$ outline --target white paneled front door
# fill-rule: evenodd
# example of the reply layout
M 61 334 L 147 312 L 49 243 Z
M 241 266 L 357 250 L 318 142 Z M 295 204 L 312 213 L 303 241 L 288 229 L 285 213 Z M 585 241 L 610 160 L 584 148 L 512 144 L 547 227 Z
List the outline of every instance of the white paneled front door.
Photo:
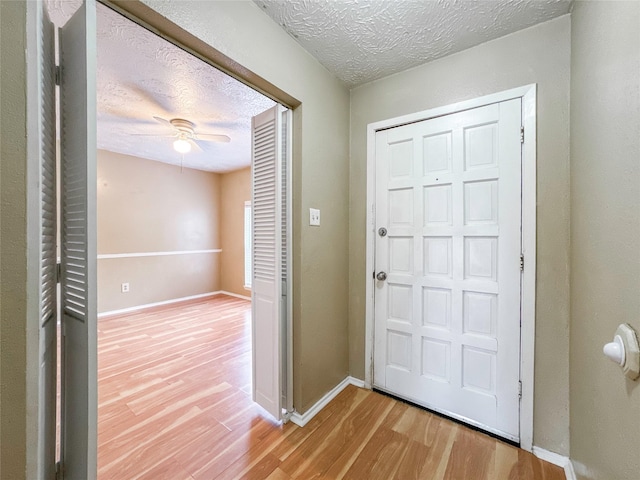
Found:
M 516 99 L 376 132 L 376 196 L 374 386 L 425 406 L 471 423 L 515 441 L 519 441 L 519 402 L 521 254 L 521 99 Z

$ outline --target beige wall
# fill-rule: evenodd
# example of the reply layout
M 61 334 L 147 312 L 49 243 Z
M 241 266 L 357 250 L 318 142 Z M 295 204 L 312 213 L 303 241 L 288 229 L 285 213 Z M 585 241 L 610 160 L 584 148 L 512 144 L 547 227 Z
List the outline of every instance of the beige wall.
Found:
M 220 183 L 218 174 L 179 167 L 136 157 L 99 150 L 97 172 L 98 254 L 122 254 L 220 249 Z M 98 259 L 98 312 L 111 311 L 216 291 L 220 288 L 219 273 L 220 252 L 176 255 Z M 125 282 L 130 283 L 130 292 L 122 294 L 120 285 Z
M 304 412 L 328 391 L 345 378 L 348 372 L 348 243 L 349 217 L 348 203 L 349 151 L 349 93 L 345 86 L 323 67 L 255 4 L 249 1 L 219 1 L 215 2 L 144 0 L 147 5 L 245 67 L 294 97 L 303 104 L 294 111 L 293 172 L 293 195 L 294 355 L 294 401 L 297 411 Z M 322 226 L 310 228 L 308 224 L 308 210 L 311 206 L 322 210 Z
M 221 175 L 221 215 L 220 230 L 222 253 L 220 261 L 221 265 L 221 290 L 245 296 L 251 296 L 251 291 L 244 288 L 244 263 L 245 259 L 244 244 L 244 207 L 245 201 L 251 201 L 251 168 L 247 168 Z
M 28 300 L 27 283 L 27 229 L 26 220 L 27 198 L 26 167 L 27 163 L 26 94 L 26 2 L 2 2 L 0 4 L 0 133 L 0 226 L 0 446 L 0 467 L 2 479 L 25 478 L 27 461 L 27 430 L 34 427 L 35 416 L 27 416 L 27 304 Z M 28 380 L 37 386 L 35 377 Z
M 624 379 L 620 369 L 602 355 L 602 345 L 610 341 L 619 323 L 628 322 L 640 334 L 640 2 L 587 2 L 577 1 L 572 13 L 571 110 L 571 266 L 571 457 L 581 478 L 636 480 L 640 477 L 640 382 Z
M 351 93 L 350 236 L 350 323 L 349 327 L 351 375 L 364 379 L 365 280 L 368 276 L 365 270 L 366 170 L 366 127 L 369 123 L 481 96 L 533 83 L 538 83 L 538 145 L 537 276 L 534 444 L 564 455 L 569 453 L 569 211 L 569 114 L 570 17 L 565 16 L 554 20 L 354 89 Z

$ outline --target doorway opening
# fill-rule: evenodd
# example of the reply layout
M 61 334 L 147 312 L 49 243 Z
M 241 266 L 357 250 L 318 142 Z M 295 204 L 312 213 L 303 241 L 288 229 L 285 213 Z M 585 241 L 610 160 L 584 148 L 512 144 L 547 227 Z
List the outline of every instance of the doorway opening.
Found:
M 276 331 L 278 346 L 276 368 L 278 375 L 277 410 L 269 410 L 279 421 L 283 414 L 280 405 L 291 411 L 289 367 L 279 365 L 290 352 L 290 311 L 288 246 L 290 242 L 290 112 L 282 107 L 272 109 L 277 122 L 273 155 L 255 154 L 266 142 L 264 135 L 257 144 L 252 131 L 252 119 L 276 103 L 108 9 L 98 4 L 98 110 L 97 197 L 98 328 L 113 323 L 106 345 L 98 339 L 98 443 L 109 429 L 118 434 L 109 441 L 126 448 L 121 452 L 139 468 L 142 449 L 130 449 L 131 439 L 123 434 L 141 435 L 145 428 L 165 434 L 190 419 L 193 427 L 196 410 L 208 411 L 217 405 L 228 408 L 203 419 L 202 424 L 220 423 L 222 433 L 243 430 L 230 428 L 231 419 L 247 420 L 247 410 L 235 411 L 221 400 L 211 400 L 218 393 L 237 396 L 249 395 L 249 409 L 258 410 L 250 400 L 252 392 L 250 375 L 258 342 L 251 342 L 249 333 L 261 317 L 248 306 L 257 268 L 252 268 L 252 281 L 245 281 L 245 202 L 252 201 L 251 239 L 265 222 L 264 196 L 255 194 L 266 182 L 255 178 L 272 168 L 274 210 L 267 216 L 277 218 L 273 257 L 274 283 L 279 285 L 270 301 L 282 317 L 275 318 L 284 328 Z M 233 350 L 221 356 L 230 370 L 243 363 L 240 383 L 234 384 L 193 362 L 196 357 L 211 367 L 213 354 Z M 194 354 L 183 376 L 154 377 L 153 373 L 167 372 L 172 355 L 183 360 Z M 209 326 L 189 321 L 200 315 L 204 304 L 215 305 L 216 312 Z M 215 337 L 223 343 L 214 345 L 197 342 L 223 324 L 232 331 Z M 123 63 L 115 53 L 136 45 L 153 49 L 153 53 L 136 57 L 132 47 Z M 179 80 L 153 70 L 154 60 L 177 72 Z M 191 393 L 187 385 L 218 381 L 204 393 Z M 206 99 L 213 97 L 214 119 L 208 121 L 195 118 L 207 115 Z M 123 44 L 99 48 L 102 38 L 115 38 Z M 128 379 L 141 379 L 143 384 L 119 383 L 123 370 Z M 197 83 L 203 78 L 218 85 L 216 92 Z M 258 168 L 250 168 L 252 152 L 263 161 Z M 142 415 L 142 430 L 132 425 L 132 415 Z M 160 344 L 136 343 L 135 339 L 160 338 Z M 225 262 L 222 258 L 225 251 L 233 252 L 236 244 L 240 250 Z M 183 141 L 199 156 L 177 148 Z M 179 418 L 170 419 L 160 412 L 179 412 Z M 161 310 L 170 317 L 169 324 L 158 318 Z M 237 152 L 225 152 L 222 147 L 238 145 Z M 176 354 L 176 346 L 187 343 L 187 350 Z M 157 455 L 160 450 L 149 444 L 144 447 Z M 177 324 L 186 324 L 188 330 L 178 333 Z M 119 458 L 113 454 L 109 465 L 119 464 Z M 133 76 L 118 78 L 117 69 Z M 152 426 L 156 419 L 171 423 Z M 258 257 L 263 267 L 271 260 Z M 157 467 L 146 463 L 146 473 Z M 148 77 L 140 79 L 139 73 L 149 71 Z M 164 347 L 168 356 L 156 356 Z M 165 42 L 164 46 L 153 45 L 155 40 Z M 280 380 L 289 382 L 280 391 Z M 67 416 L 61 423 L 75 422 Z M 165 455 L 159 460 L 175 462 Z M 66 391 L 68 402 L 75 395 Z M 184 404 L 187 397 L 197 404 Z M 101 23 L 110 14 L 112 22 Z M 103 363 L 113 361 L 105 371 Z M 98 448 L 98 464 L 103 455 Z

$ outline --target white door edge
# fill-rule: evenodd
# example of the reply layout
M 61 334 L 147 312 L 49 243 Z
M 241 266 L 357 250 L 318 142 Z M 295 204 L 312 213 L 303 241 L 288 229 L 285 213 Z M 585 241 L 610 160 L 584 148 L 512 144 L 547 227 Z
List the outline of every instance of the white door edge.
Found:
M 26 152 L 27 156 L 26 169 L 27 186 L 26 245 L 27 274 L 26 279 L 27 288 L 26 307 L 26 380 L 26 439 L 25 443 L 26 467 L 26 478 L 39 478 L 41 473 L 39 459 L 45 438 L 39 420 L 40 409 L 44 408 L 39 398 L 40 366 L 40 308 L 39 289 L 41 272 L 38 267 L 41 253 L 40 184 L 41 179 L 40 164 L 40 152 L 42 112 L 40 89 L 41 74 L 39 60 L 41 38 L 39 30 L 44 13 L 42 4 L 34 2 L 26 2 L 26 54 L 27 58 L 26 77 L 26 131 L 37 133 L 28 135 L 26 139 Z
M 286 335 L 283 341 L 286 342 L 285 353 L 286 375 L 286 386 L 285 397 L 283 403 L 284 408 L 288 412 L 294 412 L 293 397 L 293 366 L 294 362 L 293 353 L 293 263 L 293 173 L 293 110 L 288 108 L 285 113 L 286 117 L 286 153 L 284 161 L 286 162 L 286 176 L 283 180 L 285 184 L 286 198 L 286 260 L 287 268 L 286 275 L 287 279 L 286 286 Z
M 373 379 L 374 305 L 374 285 L 373 276 L 375 261 L 375 136 L 377 131 L 505 101 L 518 98 L 522 98 L 522 123 L 524 127 L 525 135 L 522 151 L 522 249 L 525 265 L 522 281 L 521 304 L 521 344 L 520 377 L 522 384 L 522 394 L 520 406 L 520 447 L 531 452 L 533 445 L 534 371 L 535 339 L 535 289 L 536 267 L 536 110 L 537 83 L 524 86 L 469 100 L 368 124 L 367 129 L 367 191 L 366 254 L 365 339 L 365 388 L 372 388 Z

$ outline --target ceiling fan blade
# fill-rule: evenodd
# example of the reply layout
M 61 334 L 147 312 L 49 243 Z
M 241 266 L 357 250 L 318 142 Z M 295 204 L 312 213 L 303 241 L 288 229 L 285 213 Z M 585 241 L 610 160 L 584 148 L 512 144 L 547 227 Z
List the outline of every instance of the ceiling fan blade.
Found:
M 228 143 L 232 140 L 231 139 L 230 137 L 226 135 L 208 134 L 197 134 L 196 136 L 198 140 L 213 142 Z
M 200 146 L 198 141 L 193 139 L 188 139 L 189 142 L 195 150 L 201 153 L 204 152 L 203 148 Z
M 174 127 L 170 122 L 170 121 L 163 118 L 157 116 L 153 116 L 154 119 L 160 123 L 161 123 L 171 128 L 175 128 Z
M 173 134 L 170 135 L 164 134 L 144 134 L 130 133 L 129 136 L 139 136 L 150 137 L 169 138 L 173 138 L 177 136 Z
M 223 129 L 232 130 L 236 129 L 240 127 L 246 127 L 246 121 L 239 120 L 233 121 L 209 120 L 211 121 L 206 121 L 198 122 L 197 127 L 202 130 L 218 130 Z

